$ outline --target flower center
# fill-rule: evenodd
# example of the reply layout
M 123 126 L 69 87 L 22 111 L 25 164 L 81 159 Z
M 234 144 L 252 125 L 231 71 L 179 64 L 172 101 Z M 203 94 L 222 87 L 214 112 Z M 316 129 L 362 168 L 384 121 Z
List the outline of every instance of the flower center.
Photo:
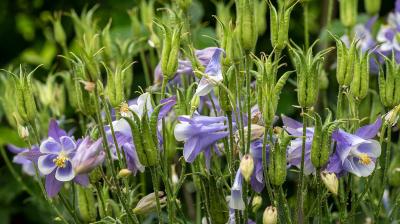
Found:
M 120 114 L 127 114 L 129 111 L 129 106 L 126 102 L 122 102 L 124 103 L 121 103 L 120 108 Z
M 363 164 L 364 165 L 369 165 L 372 161 L 370 157 L 365 153 L 360 153 L 359 157 L 358 155 L 359 159 L 359 163 Z
M 58 167 L 63 168 L 65 168 L 66 164 L 66 162 L 68 159 L 68 157 L 64 154 L 66 153 L 62 152 L 56 157 L 58 158 L 53 159 L 54 164 Z

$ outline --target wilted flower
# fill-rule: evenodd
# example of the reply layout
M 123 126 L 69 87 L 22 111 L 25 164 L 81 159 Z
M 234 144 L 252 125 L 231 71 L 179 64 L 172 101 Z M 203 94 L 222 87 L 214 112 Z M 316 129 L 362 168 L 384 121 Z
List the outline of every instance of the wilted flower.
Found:
M 361 177 L 369 176 L 374 171 L 376 159 L 381 155 L 381 146 L 378 141 L 371 139 L 375 137 L 380 128 L 383 120 L 379 117 L 374 124 L 367 125 L 360 128 L 353 135 L 342 130 L 339 130 L 333 133 L 332 137 L 337 143 L 336 152 L 331 156 L 327 167 L 327 171 L 339 174 L 344 171 L 349 172 Z
M 78 146 L 75 155 L 72 160 L 72 163 L 74 170 L 76 174 L 84 173 L 88 173 L 98 166 L 103 162 L 105 157 L 105 153 L 102 147 L 102 140 L 101 138 L 94 142 L 91 141 L 89 137 L 87 137 L 83 139 L 83 140 Z
M 153 211 L 156 209 L 156 195 L 154 192 L 145 196 L 141 199 L 139 201 L 136 206 L 133 210 L 133 213 L 140 215 L 143 215 Z M 165 207 L 166 205 L 167 199 L 162 191 L 159 191 L 158 194 L 160 205 L 161 207 Z
M 263 224 L 276 224 L 278 220 L 278 215 L 277 208 L 274 207 L 274 206 L 270 206 L 266 208 L 263 214 Z
M 232 187 L 231 188 L 231 194 L 229 204 L 230 209 L 243 210 L 245 209 L 245 205 L 242 196 L 242 184 L 243 178 L 241 172 L 238 170 L 236 174 L 234 182 Z
M 228 132 L 226 131 L 227 125 L 223 123 L 227 120 L 225 117 L 211 117 L 198 115 L 194 115 L 192 118 L 185 116 L 179 116 L 178 119 L 181 122 L 175 126 L 174 133 L 176 140 L 185 142 L 184 147 L 183 153 L 184 157 L 187 162 L 192 163 L 196 158 L 200 152 L 204 151 L 206 159 L 206 164 L 208 168 L 210 165 L 211 153 L 211 149 L 213 149 L 218 153 L 219 153 L 215 145 L 217 141 L 227 136 Z

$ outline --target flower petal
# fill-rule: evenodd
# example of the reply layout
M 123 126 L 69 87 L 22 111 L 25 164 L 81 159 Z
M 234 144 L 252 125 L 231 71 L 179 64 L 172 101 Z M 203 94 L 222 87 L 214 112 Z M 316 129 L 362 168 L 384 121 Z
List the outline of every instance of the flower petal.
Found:
M 59 181 L 65 182 L 74 179 L 75 175 L 75 173 L 72 167 L 72 163 L 70 161 L 66 161 L 65 166 L 66 167 L 59 167 L 56 169 L 55 178 Z
M 64 130 L 60 128 L 56 120 L 55 119 L 51 119 L 49 125 L 48 132 L 48 136 L 53 138 L 55 141 L 60 142 L 60 138 L 63 136 L 67 136 L 67 134 Z
M 59 191 L 60 191 L 63 184 L 63 182 L 58 181 L 55 177 L 55 172 L 54 170 L 51 174 L 47 175 L 45 181 L 45 185 L 46 191 L 49 197 L 53 197 L 57 195 Z
M 58 154 L 62 149 L 61 145 L 57 141 L 50 137 L 49 138 L 42 142 L 42 144 L 40 146 L 40 152 L 43 153 Z
M 82 186 L 88 186 L 89 184 L 89 178 L 87 174 L 82 174 L 75 176 L 76 177 L 72 180 L 76 183 L 77 183 Z
M 377 117 L 379 118 L 372 124 L 364 126 L 358 129 L 355 133 L 358 137 L 366 139 L 370 139 L 374 138 L 377 134 L 378 130 L 379 131 L 382 124 L 382 120 L 381 117 Z
M 75 142 L 71 137 L 67 136 L 63 136 L 61 137 L 60 138 L 60 142 L 64 151 L 69 152 L 74 151 L 76 148 L 76 144 Z
M 231 209 L 244 210 L 245 206 L 242 196 L 242 176 L 239 170 L 238 170 L 235 177 L 234 183 L 231 189 L 231 195 L 229 203 L 229 206 Z
M 45 175 L 47 175 L 53 172 L 56 167 L 55 163 L 53 161 L 56 157 L 57 159 L 57 155 L 51 154 L 47 155 L 44 155 L 39 157 L 38 162 L 38 167 L 39 171 Z

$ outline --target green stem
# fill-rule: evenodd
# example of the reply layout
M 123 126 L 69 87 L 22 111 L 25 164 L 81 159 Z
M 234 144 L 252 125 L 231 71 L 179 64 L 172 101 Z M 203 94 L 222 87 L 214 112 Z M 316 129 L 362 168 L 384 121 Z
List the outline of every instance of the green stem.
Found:
M 283 203 L 284 213 L 285 220 L 287 224 L 291 224 L 292 223 L 291 220 L 291 216 L 289 206 L 284 193 L 282 186 L 279 186 L 279 193 L 281 202 Z
M 270 128 L 266 125 L 265 128 L 263 143 L 262 150 L 262 156 L 263 172 L 265 183 L 270 201 L 273 202 L 273 193 L 272 188 L 269 182 L 268 171 L 268 166 L 266 158 L 267 156 L 267 150 L 265 150 L 266 148 L 268 132 Z M 271 148 L 273 144 L 270 144 L 270 148 Z
M 157 212 L 159 223 L 162 223 L 161 204 L 160 206 L 159 193 L 158 195 L 159 189 L 159 181 L 156 169 L 155 167 L 150 167 L 151 174 L 153 186 L 154 191 L 156 199 Z
M 247 84 L 247 126 L 247 140 L 246 154 L 250 152 L 250 148 L 251 130 L 251 81 L 250 64 L 249 62 L 250 56 L 248 53 L 245 58 L 245 66 L 247 78 L 246 80 Z
M 309 16 L 308 3 L 309 2 L 305 1 L 303 3 L 303 7 L 304 25 L 304 35 L 305 49 L 308 49 L 309 47 Z
M 337 100 L 336 119 L 341 119 L 343 117 L 342 110 L 342 104 L 343 98 L 342 87 L 339 87 L 338 91 L 338 95 Z
M 301 162 L 299 182 L 297 195 L 297 199 L 298 205 L 297 203 L 298 215 L 298 223 L 302 224 L 303 222 L 304 224 L 304 213 L 303 209 L 304 199 L 304 188 L 304 167 L 306 142 L 306 134 L 307 122 L 307 118 L 305 114 L 305 110 L 303 107 L 302 110 L 303 124 L 302 137 L 303 137 L 302 141 L 302 145 Z
M 145 76 L 145 78 L 146 86 L 150 86 L 151 84 L 151 77 L 148 66 L 146 59 L 145 54 L 142 48 L 140 51 L 140 58 L 142 66 Z

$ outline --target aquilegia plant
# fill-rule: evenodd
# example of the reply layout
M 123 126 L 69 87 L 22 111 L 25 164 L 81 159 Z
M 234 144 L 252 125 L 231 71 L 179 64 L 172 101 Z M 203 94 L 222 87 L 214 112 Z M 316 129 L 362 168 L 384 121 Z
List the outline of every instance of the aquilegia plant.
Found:
M 183 0 L 167 1 L 141 0 L 137 8 L 128 11 L 132 29 L 131 36 L 122 39 L 113 34 L 111 19 L 103 28 L 97 21 L 96 6 L 79 14 L 73 11 L 63 14 L 55 14 L 51 19 L 53 37 L 61 52 L 54 66 L 40 67 L 31 70 L 25 65 L 3 71 L 1 101 L 8 123 L 20 135 L 21 141 L 8 144 L 2 155 L 10 171 L 29 196 L 46 203 L 54 221 L 66 223 L 262 223 L 397 223 L 400 218 L 400 151 L 398 118 L 400 113 L 400 1 L 364 0 L 366 14 L 357 0 L 327 0 L 327 12 L 311 11 L 311 6 L 320 1 L 270 0 L 215 1 L 218 15 L 210 18 L 214 45 L 199 49 L 196 39 L 211 39 L 197 31 L 203 24 L 193 18 L 200 1 Z M 319 16 L 325 23 L 318 41 L 311 20 Z M 390 14 L 379 18 L 380 4 L 387 4 L 394 8 Z M 133 71 L 143 71 L 145 85 L 134 79 Z M 73 24 L 74 35 L 67 35 L 63 23 Z M 292 39 L 293 25 L 304 38 Z M 292 18 L 302 10 L 303 22 Z M 38 74 L 48 71 L 46 82 Z M 268 36 L 270 43 L 260 41 L 262 36 Z M 333 13 L 337 4 L 338 16 Z

